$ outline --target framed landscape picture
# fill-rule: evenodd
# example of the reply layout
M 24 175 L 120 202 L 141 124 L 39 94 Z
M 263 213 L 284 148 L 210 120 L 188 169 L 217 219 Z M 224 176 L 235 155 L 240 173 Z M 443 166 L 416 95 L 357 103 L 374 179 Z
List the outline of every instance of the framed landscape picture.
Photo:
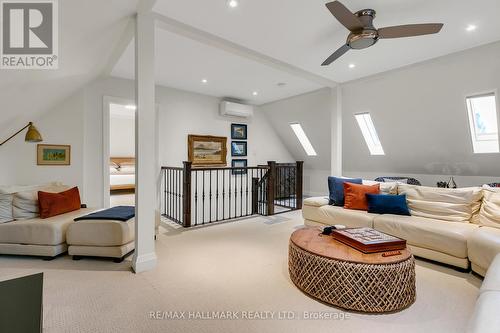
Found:
M 71 145 L 57 145 L 37 144 L 37 165 L 70 165 L 71 155 Z
M 239 156 L 247 156 L 247 142 L 243 141 L 232 141 L 231 150 L 231 155 L 234 156 L 238 157 Z
M 227 148 L 226 144 L 227 142 L 227 137 L 208 136 L 198 135 L 188 135 L 188 160 L 195 166 L 226 166 L 227 164 L 226 160 Z
M 247 140 L 247 125 L 243 124 L 231 124 L 231 139 L 242 140 Z
M 248 164 L 247 159 L 233 159 L 231 165 L 234 168 L 246 168 Z M 233 169 L 232 172 L 233 175 L 240 175 L 245 174 L 247 173 L 247 169 Z

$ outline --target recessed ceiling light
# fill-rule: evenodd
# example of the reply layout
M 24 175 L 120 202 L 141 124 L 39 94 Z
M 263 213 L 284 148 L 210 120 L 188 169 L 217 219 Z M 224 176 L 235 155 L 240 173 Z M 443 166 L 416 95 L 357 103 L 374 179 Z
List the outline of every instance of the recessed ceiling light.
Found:
M 256 92 L 255 90 L 252 94 L 253 96 L 257 96 L 258 94 L 257 90 Z
M 471 32 L 476 30 L 477 28 L 477 26 L 473 24 L 469 24 L 466 28 L 466 31 Z
M 351 64 L 348 65 L 349 68 L 352 69 L 356 67 L 356 65 L 351 63 Z
M 201 82 L 205 84 L 209 82 L 208 81 L 207 79 L 202 79 Z
M 231 8 L 236 8 L 238 5 L 239 4 L 237 0 L 229 0 L 228 2 L 227 0 L 227 5 Z

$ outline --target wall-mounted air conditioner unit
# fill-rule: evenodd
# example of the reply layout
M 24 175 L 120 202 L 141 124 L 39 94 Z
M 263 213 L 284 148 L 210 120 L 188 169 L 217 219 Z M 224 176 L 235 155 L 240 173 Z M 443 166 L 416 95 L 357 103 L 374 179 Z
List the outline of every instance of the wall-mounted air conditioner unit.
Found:
M 253 106 L 249 105 L 241 104 L 233 102 L 226 101 L 222 101 L 220 105 L 220 115 L 223 116 L 229 116 L 247 118 L 252 117 L 254 109 Z

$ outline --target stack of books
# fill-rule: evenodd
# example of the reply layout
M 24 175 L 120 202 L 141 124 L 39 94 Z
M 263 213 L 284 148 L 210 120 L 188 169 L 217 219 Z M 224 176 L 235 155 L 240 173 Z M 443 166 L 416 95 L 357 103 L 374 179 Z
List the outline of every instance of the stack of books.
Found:
M 350 228 L 333 230 L 332 237 L 337 240 L 364 253 L 373 253 L 391 251 L 401 250 L 406 248 L 406 240 L 401 239 L 391 235 L 386 234 L 371 228 L 363 227 L 365 228 Z

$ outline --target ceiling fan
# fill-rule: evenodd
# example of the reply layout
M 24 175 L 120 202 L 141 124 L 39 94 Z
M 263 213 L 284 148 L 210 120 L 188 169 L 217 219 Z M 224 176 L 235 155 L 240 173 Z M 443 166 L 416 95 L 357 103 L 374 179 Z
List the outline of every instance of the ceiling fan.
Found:
M 386 38 L 396 38 L 418 36 L 438 33 L 444 25 L 439 23 L 401 25 L 388 27 L 377 29 L 373 26 L 373 20 L 376 15 L 376 11 L 372 9 L 364 9 L 353 13 L 341 3 L 337 0 L 326 4 L 326 6 L 337 20 L 348 29 L 350 33 L 347 38 L 346 44 L 341 47 L 323 62 L 322 67 L 330 64 L 351 49 L 362 49 L 367 48 L 375 44 L 379 39 Z

